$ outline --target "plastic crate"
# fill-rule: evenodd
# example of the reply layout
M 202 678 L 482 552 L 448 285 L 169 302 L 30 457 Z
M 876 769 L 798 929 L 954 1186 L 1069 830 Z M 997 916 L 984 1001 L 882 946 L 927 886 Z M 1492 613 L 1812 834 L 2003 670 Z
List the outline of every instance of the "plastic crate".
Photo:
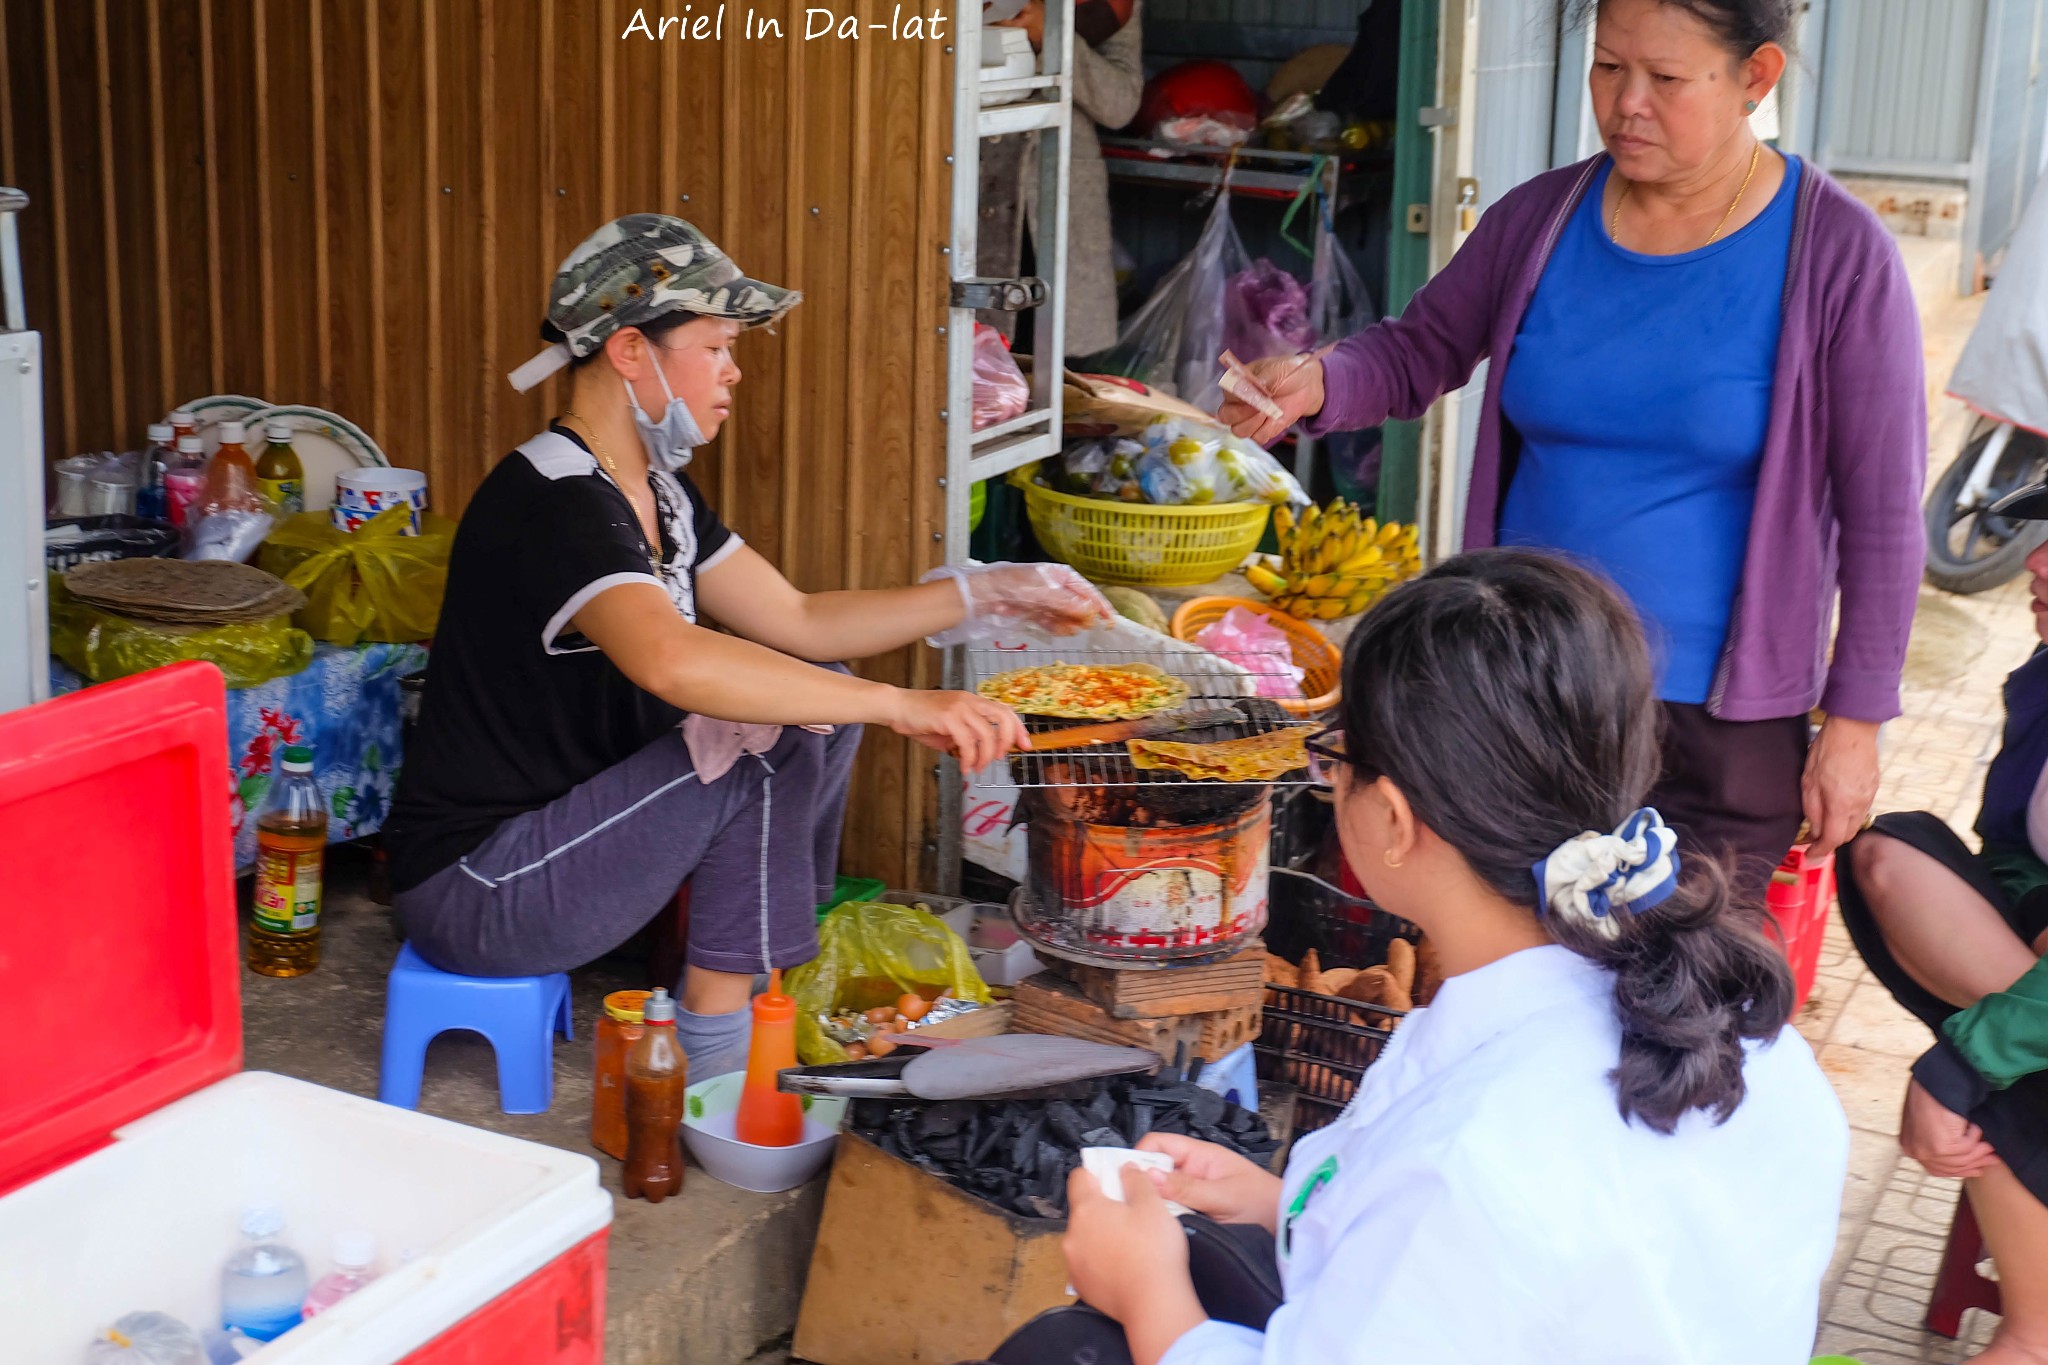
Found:
M 1317 716 L 1336 707 L 1341 698 L 1342 654 L 1317 628 L 1263 602 L 1224 596 L 1203 596 L 1186 601 L 1176 610 L 1169 629 L 1174 638 L 1191 643 L 1203 628 L 1221 619 L 1232 608 L 1243 608 L 1268 619 L 1286 635 L 1292 648 L 1292 663 L 1304 670 L 1302 698 L 1274 698 L 1280 707 L 1294 715 Z
M 1418 943 L 1422 934 L 1414 924 L 1380 909 L 1368 899 L 1354 897 L 1310 874 L 1276 866 L 1271 871 L 1268 921 L 1264 933 L 1268 951 L 1297 963 L 1306 951 L 1314 949 L 1324 967 L 1368 967 L 1385 963 L 1390 942 L 1397 937 Z
M 1766 896 L 1766 907 L 1775 925 L 1796 983 L 1794 1014 L 1803 1008 L 1813 987 L 1831 905 L 1835 896 L 1834 854 L 1814 861 L 1806 856 L 1806 845 L 1795 847 L 1773 875 Z
M 1269 505 L 1236 503 L 1182 506 L 1138 504 L 1066 494 L 1028 482 L 1023 485 L 1028 519 L 1044 551 L 1097 581 L 1131 585 L 1186 586 L 1210 582 L 1235 568 L 1257 545 L 1271 514 Z
M 816 907 L 816 918 L 821 922 L 831 910 L 851 901 L 869 901 L 879 898 L 886 889 L 886 883 L 878 879 L 860 879 L 841 875 L 836 877 L 832 897 Z

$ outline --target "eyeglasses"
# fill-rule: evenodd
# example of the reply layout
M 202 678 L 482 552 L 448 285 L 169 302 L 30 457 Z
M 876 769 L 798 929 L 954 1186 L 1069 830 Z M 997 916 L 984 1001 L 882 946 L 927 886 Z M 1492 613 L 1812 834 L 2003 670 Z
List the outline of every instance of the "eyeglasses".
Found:
M 1336 767 L 1350 764 L 1351 760 L 1342 747 L 1343 732 L 1340 726 L 1331 726 L 1318 731 L 1304 739 L 1304 747 L 1308 754 L 1308 766 L 1312 781 L 1321 786 L 1333 786 Z

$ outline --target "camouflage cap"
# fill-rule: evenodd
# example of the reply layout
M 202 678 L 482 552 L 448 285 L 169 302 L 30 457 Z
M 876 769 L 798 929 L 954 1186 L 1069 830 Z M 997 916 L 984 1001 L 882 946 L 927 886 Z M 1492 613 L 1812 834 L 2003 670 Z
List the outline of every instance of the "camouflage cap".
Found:
M 748 278 L 695 225 L 670 215 L 644 213 L 625 215 L 597 229 L 564 259 L 552 284 L 547 324 L 561 338 L 507 377 L 523 393 L 571 361 L 595 353 L 620 327 L 640 325 L 675 311 L 733 320 L 749 327 L 773 322 L 802 299 L 801 293 Z

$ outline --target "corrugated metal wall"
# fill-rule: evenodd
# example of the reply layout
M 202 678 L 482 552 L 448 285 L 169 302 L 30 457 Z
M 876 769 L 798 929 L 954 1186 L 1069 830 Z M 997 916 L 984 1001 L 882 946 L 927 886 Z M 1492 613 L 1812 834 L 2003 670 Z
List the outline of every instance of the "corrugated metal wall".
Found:
M 1559 27 L 1556 0 L 1480 0 L 1478 27 L 1477 86 L 1475 97 L 1474 173 L 1479 182 L 1482 208 L 1552 164 L 1553 116 L 1556 98 Z
M 34 205 L 21 219 L 31 323 L 45 334 L 48 454 L 132 446 L 173 403 L 223 391 L 326 406 L 363 424 L 397 463 L 428 471 L 437 506 L 456 513 L 492 463 L 557 410 L 554 385 L 522 397 L 502 377 L 535 350 L 547 282 L 563 254 L 599 223 L 627 210 L 669 209 L 702 224 L 752 273 L 804 289 L 807 299 L 775 335 L 751 334 L 737 354 L 747 376 L 733 421 L 693 469 L 725 518 L 807 590 L 904 584 L 937 560 L 942 519 L 944 262 L 952 60 L 938 41 L 743 39 L 743 5 L 729 7 L 724 41 L 621 39 L 637 7 L 622 0 L 0 0 L 0 182 L 25 188 Z M 844 843 L 846 866 L 905 885 L 916 879 L 933 818 L 930 756 L 878 731 L 869 735 Z M 863 666 L 890 682 L 929 684 L 937 659 L 920 646 Z M 758 0 L 753 8 L 801 35 L 804 5 Z M 888 5 L 865 3 L 861 18 L 888 17 Z
M 1994 273 L 2038 178 L 2042 158 L 2044 121 L 2048 119 L 2048 80 L 2043 80 L 2042 63 L 2048 52 L 2048 4 L 2041 0 L 1992 0 L 1986 69 L 1993 88 L 1982 102 L 1985 123 L 1981 138 L 1981 178 L 1973 183 L 1970 212 L 1974 252 L 1984 268 Z
M 1838 172 L 1964 179 L 1971 161 L 1987 0 L 1859 0 L 1830 4 L 1828 11 L 1819 145 L 1822 164 Z

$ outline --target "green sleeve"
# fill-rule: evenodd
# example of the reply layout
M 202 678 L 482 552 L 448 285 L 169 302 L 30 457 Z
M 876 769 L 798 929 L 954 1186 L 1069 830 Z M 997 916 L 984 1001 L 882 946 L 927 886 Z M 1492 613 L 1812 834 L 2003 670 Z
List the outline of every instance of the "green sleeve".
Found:
M 2043 959 L 2006 990 L 1985 997 L 1973 1006 L 1950 1017 L 1943 1026 L 1946 1037 L 1993 1089 L 2003 1089 L 2028 1075 L 2048 1070 L 2048 959 Z

